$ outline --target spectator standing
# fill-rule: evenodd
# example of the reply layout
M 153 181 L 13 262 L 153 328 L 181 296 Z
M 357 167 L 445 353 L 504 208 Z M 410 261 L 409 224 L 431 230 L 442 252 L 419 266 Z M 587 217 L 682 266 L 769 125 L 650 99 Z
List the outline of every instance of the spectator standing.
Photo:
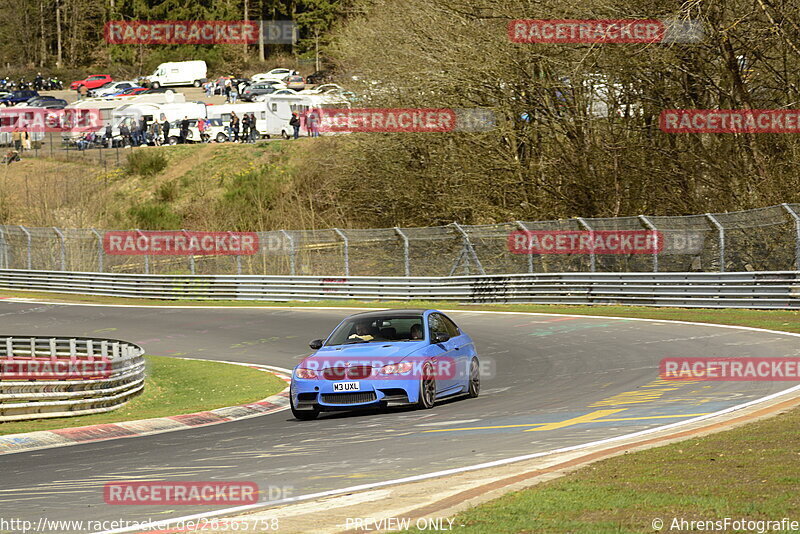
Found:
M 161 141 L 160 135 L 161 133 L 161 129 L 158 121 L 154 121 L 150 126 L 150 133 L 152 141 L 155 146 L 161 146 Z
M 163 144 L 168 144 L 169 138 L 170 124 L 166 117 L 162 113 L 161 117 L 163 121 L 161 127 L 163 135 Z
M 250 122 L 249 115 L 245 113 L 242 118 L 241 125 L 242 123 L 242 133 L 241 142 L 246 142 L 249 136 Z
M 233 137 L 233 142 L 238 142 L 239 139 L 240 121 L 239 117 L 237 116 L 235 112 L 232 112 L 230 126 Z
M 187 142 L 189 130 L 190 121 L 186 115 L 182 121 L 181 120 L 180 127 L 180 144 L 184 144 Z
M 230 103 L 231 93 L 231 83 L 230 79 L 226 79 L 224 82 L 224 86 L 225 100 L 226 103 Z
M 31 146 L 31 136 L 28 130 L 23 130 L 22 134 L 23 142 L 24 149 L 29 151 L 32 149 Z
M 124 121 L 120 126 L 120 133 L 122 140 L 121 142 L 123 147 L 131 145 L 131 132 L 129 127 L 127 121 Z
M 301 125 L 301 122 L 297 112 L 293 112 L 292 117 L 289 122 L 289 124 L 293 129 L 293 139 L 299 139 L 299 133 Z
M 88 89 L 85 85 L 81 85 L 78 89 L 79 97 L 81 100 L 86 98 L 88 93 Z
M 199 142 L 207 142 L 205 131 L 206 120 L 203 118 L 199 118 L 197 121 L 197 128 L 200 138 Z
M 257 127 L 257 123 L 255 115 L 251 111 L 250 116 L 250 142 L 255 143 L 260 137 L 260 133 Z
M 105 129 L 104 138 L 107 148 L 112 148 L 113 144 L 113 137 L 112 128 L 111 124 L 108 124 Z

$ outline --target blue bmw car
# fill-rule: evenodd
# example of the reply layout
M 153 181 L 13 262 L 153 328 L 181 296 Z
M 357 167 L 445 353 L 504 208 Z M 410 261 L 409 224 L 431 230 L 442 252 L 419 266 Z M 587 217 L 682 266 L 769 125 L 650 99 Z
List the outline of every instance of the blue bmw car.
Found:
M 372 311 L 349 316 L 338 325 L 326 340 L 313 340 L 309 346 L 316 351 L 295 367 L 292 376 L 290 392 L 291 410 L 296 419 L 309 420 L 316 418 L 321 411 L 336 411 L 370 407 L 382 407 L 392 404 L 415 405 L 420 408 L 431 408 L 438 399 L 460 395 L 477 397 L 480 390 L 480 362 L 472 339 L 445 314 L 436 310 L 407 309 Z

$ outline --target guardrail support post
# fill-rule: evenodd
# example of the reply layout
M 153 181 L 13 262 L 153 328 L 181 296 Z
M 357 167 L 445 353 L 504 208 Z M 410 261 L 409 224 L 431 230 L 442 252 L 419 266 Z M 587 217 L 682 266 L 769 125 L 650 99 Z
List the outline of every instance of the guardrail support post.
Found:
M 705 215 L 712 223 L 716 227 L 718 231 L 719 241 L 719 259 L 720 265 L 719 272 L 725 272 L 725 230 L 723 226 L 719 222 L 711 213 L 706 213 Z
M 659 246 L 658 235 L 658 230 L 656 226 L 644 215 L 639 215 L 640 220 L 647 228 L 653 232 L 654 239 L 653 266 L 653 272 L 659 272 L 659 263 L 658 250 Z
M 29 231 L 23 226 L 19 224 L 19 227 L 26 236 L 27 242 L 27 269 L 32 271 L 32 252 L 31 248 L 32 246 L 31 239 L 31 235 Z
M 398 227 L 394 227 L 395 232 L 400 236 L 403 241 L 404 259 L 404 276 L 409 277 L 410 275 L 410 268 L 409 245 L 409 240 L 406 234 Z
M 533 258 L 533 254 L 529 253 L 526 255 L 528 256 L 527 260 L 528 266 L 528 273 L 533 273 L 534 271 Z M 529 231 L 526 225 L 520 220 L 516 220 L 515 223 L 521 230 L 527 233 Z
M 279 230 L 281 232 L 288 242 L 290 247 L 290 273 L 293 277 L 296 272 L 296 259 L 295 257 L 296 253 L 294 243 L 294 239 L 288 232 L 284 230 Z
M 195 275 L 196 271 L 195 266 L 195 259 L 193 254 L 189 254 L 189 261 L 190 271 L 192 275 Z M 187 230 L 183 229 L 181 230 L 188 238 L 188 234 Z
M 3 268 L 8 269 L 8 244 L 6 240 L 6 235 L 4 230 L 0 227 L 0 246 L 2 247 L 0 250 L 0 264 Z
M 149 255 L 145 255 L 144 258 L 145 274 L 149 274 Z M 144 233 L 140 230 L 135 228 L 135 232 L 139 235 L 146 237 Z
M 65 238 L 62 232 L 58 228 L 54 227 L 52 228 L 58 236 L 60 240 L 61 271 L 66 271 L 66 249 Z
M 464 241 L 464 246 L 472 258 L 478 268 L 481 275 L 487 275 L 480 261 L 468 235 L 464 229 L 457 222 L 453 222 L 454 227 L 460 232 Z
M 346 235 L 338 228 L 332 229 L 343 239 L 344 247 L 344 260 L 345 276 L 349 278 L 350 272 L 349 257 L 349 241 Z
M 590 272 L 596 272 L 596 256 L 594 250 L 594 231 L 592 227 L 581 217 L 577 217 L 577 221 L 587 230 L 590 232 L 590 241 L 592 244 L 592 248 L 590 254 Z
M 794 220 L 795 224 L 795 242 L 795 261 L 796 269 L 800 272 L 800 215 L 794 211 L 788 203 L 781 204 Z
M 95 228 L 90 228 L 97 238 L 98 260 L 98 264 L 99 272 L 104 272 L 104 257 L 103 238 Z

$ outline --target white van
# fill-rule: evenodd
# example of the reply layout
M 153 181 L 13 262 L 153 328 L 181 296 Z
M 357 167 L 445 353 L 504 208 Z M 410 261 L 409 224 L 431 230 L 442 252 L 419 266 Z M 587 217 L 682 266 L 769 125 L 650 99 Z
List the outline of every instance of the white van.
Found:
M 268 137 L 273 136 L 280 136 L 287 140 L 293 133 L 293 129 L 289 124 L 293 111 L 301 115 L 311 109 L 338 109 L 351 107 L 350 102 L 338 95 L 303 93 L 294 94 L 268 95 L 264 103 L 266 107 L 266 122 L 265 129 L 262 133 Z
M 162 86 L 168 86 L 191 85 L 195 87 L 199 87 L 207 81 L 207 66 L 205 62 L 201 60 L 191 61 L 161 63 L 151 76 L 142 77 L 146 84 L 153 88 L 158 88 Z

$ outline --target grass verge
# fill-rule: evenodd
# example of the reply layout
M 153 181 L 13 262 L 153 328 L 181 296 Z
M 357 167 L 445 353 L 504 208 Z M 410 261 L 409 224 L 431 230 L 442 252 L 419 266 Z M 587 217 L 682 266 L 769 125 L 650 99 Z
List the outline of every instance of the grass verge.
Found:
M 257 401 L 283 390 L 287 384 L 272 374 L 247 367 L 215 362 L 185 360 L 169 357 L 147 355 L 146 359 L 147 365 L 147 378 L 144 392 L 125 405 L 112 412 L 74 417 L 0 423 L 0 435 L 127 421 L 176 415 L 208 410 Z
M 577 534 L 706 531 L 733 531 L 733 528 L 691 528 L 689 524 L 672 523 L 676 520 L 694 521 L 725 520 L 779 521 L 783 518 L 800 520 L 800 502 L 797 497 L 800 480 L 800 408 L 786 414 L 745 425 L 739 428 L 599 461 L 555 480 L 540 484 L 533 488 L 510 493 L 500 498 L 467 510 L 455 516 L 453 526 L 457 531 L 469 534 L 498 533 L 572 533 Z M 757 527 L 743 531 L 785 531 L 780 528 L 768 530 Z M 664 522 L 660 530 L 652 527 L 656 519 Z

